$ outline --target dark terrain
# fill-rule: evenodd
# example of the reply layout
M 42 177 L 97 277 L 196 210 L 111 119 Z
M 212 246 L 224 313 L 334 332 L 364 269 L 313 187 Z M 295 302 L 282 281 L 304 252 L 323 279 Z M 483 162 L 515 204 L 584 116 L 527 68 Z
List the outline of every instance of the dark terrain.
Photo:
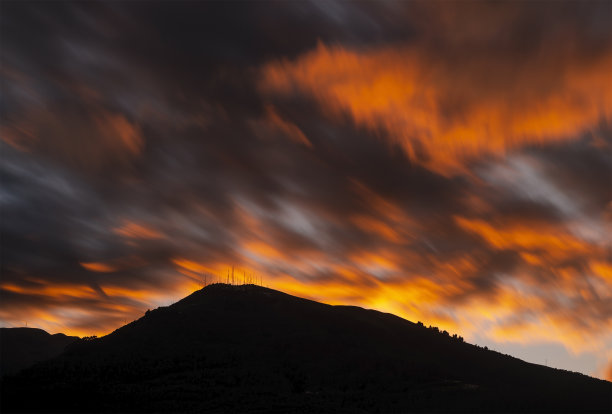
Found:
M 426 411 L 537 412 L 612 412 L 612 383 L 576 373 L 544 367 L 465 343 L 461 340 L 389 314 L 347 306 L 331 306 L 295 297 L 258 286 L 234 286 L 215 284 L 196 292 L 171 306 L 160 308 L 102 338 L 75 342 L 63 354 L 4 379 L 2 385 L 2 412 L 187 412 L 203 411 L 226 412 L 396 412 Z
M 63 352 L 66 346 L 78 340 L 80 338 L 61 334 L 56 334 L 52 335 L 43 330 L 34 328 L 0 328 L 0 376 L 17 373 L 19 371 L 32 365 L 37 362 L 49 359 L 58 355 Z

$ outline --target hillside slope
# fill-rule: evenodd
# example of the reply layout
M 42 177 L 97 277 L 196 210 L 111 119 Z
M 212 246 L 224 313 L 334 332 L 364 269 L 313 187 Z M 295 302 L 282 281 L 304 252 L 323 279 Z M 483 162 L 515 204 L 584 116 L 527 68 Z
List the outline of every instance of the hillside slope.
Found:
M 3 411 L 112 412 L 216 411 L 315 412 L 503 411 L 508 412 L 609 412 L 612 408 L 612 384 L 582 375 L 536 365 L 465 343 L 392 315 L 355 307 L 326 305 L 257 286 L 233 286 L 217 284 L 205 288 L 168 307 L 160 308 L 100 339 L 75 343 L 58 358 L 38 365 L 4 381 L 2 388 Z M 36 401 L 26 396 L 33 394 L 40 396 Z
M 15 373 L 38 362 L 54 357 L 62 353 L 66 346 L 78 340 L 78 337 L 67 336 L 63 334 L 56 334 L 52 335 L 41 329 L 29 328 L 0 328 L 0 376 Z

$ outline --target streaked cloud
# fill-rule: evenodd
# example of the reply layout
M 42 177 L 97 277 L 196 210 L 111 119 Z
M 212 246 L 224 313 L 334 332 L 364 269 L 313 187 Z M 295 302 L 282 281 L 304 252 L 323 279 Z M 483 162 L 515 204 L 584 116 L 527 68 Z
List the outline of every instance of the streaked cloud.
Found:
M 27 325 L 77 335 L 104 334 L 156 307 L 168 304 L 213 281 L 226 282 L 234 268 L 234 281 L 262 281 L 265 285 L 324 302 L 370 307 L 436 326 L 493 347 L 521 349 L 525 358 L 540 357 L 544 348 L 562 349 L 570 367 L 593 361 L 584 372 L 604 377 L 612 344 L 610 225 L 612 217 L 611 104 L 610 2 L 440 4 L 429 2 L 289 2 L 277 4 L 273 12 L 257 4 L 199 3 L 84 3 L 36 4 L 15 2 L 3 5 L 2 22 L 2 124 L 0 150 L 2 261 L 0 284 L 0 319 L 5 326 Z
M 412 161 L 421 163 L 436 171 L 447 173 L 461 169 L 465 162 L 477 157 L 503 154 L 526 145 L 573 139 L 594 129 L 601 122 L 609 121 L 612 114 L 612 88 L 608 79 L 612 66 L 612 55 L 607 53 L 588 63 L 572 60 L 577 51 L 570 50 L 560 55 L 543 53 L 526 62 L 515 62 L 513 56 L 477 56 L 460 64 L 448 57 L 410 46 L 360 50 L 320 44 L 316 49 L 293 60 L 283 60 L 268 64 L 263 71 L 261 84 L 264 91 L 285 95 L 302 94 L 314 97 L 329 115 L 341 121 L 348 114 L 356 125 L 381 134 L 404 148 Z
M 163 235 L 154 229 L 151 228 L 144 225 L 133 222 L 126 222 L 120 226 L 113 229 L 115 233 L 124 237 L 134 239 L 158 239 L 163 237 Z
M 107 273 L 108 272 L 113 272 L 117 269 L 116 268 L 108 264 L 96 262 L 90 262 L 86 263 L 80 263 L 84 268 L 90 271 L 95 272 Z

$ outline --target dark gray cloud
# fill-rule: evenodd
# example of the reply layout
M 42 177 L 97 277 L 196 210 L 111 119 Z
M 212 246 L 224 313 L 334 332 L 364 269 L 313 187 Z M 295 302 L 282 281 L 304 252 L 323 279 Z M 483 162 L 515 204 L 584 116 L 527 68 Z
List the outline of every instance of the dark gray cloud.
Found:
M 408 316 L 446 323 L 463 323 L 469 312 L 479 312 L 474 301 L 503 303 L 513 324 L 528 324 L 534 314 L 559 319 L 570 333 L 559 340 L 574 342 L 574 332 L 595 334 L 595 324 L 610 324 L 610 281 L 605 269 L 610 263 L 605 230 L 612 212 L 609 108 L 602 103 L 601 121 L 575 136 L 542 144 L 529 141 L 502 154 L 484 155 L 463 162 L 462 173 L 448 174 L 430 166 L 450 149 L 414 145 L 415 157 L 408 156 L 389 128 L 365 129 L 345 112 L 332 113 L 305 92 L 279 96 L 261 91 L 262 68 L 271 62 L 299 60 L 322 44 L 350 51 L 415 48 L 426 62 L 461 67 L 440 112 L 446 119 L 459 119 L 498 91 L 518 88 L 522 94 L 547 95 L 570 70 L 590 67 L 610 55 L 609 2 L 496 3 L 398 2 L 96 2 L 4 2 L 1 19 L 2 57 L 1 206 L 2 261 L 0 318 L 8 325 L 29 318 L 49 329 L 105 332 L 149 307 L 177 297 L 197 285 L 202 272 L 222 274 L 232 265 L 265 274 L 282 288 L 326 300 L 382 305 Z M 307 287 L 301 290 L 287 281 L 290 276 Z M 526 78 L 534 90 L 519 89 Z M 510 291 L 518 300 L 503 302 Z M 523 68 L 544 67 L 541 71 L 519 71 Z M 330 287 L 343 286 L 343 296 Z M 381 285 L 398 293 L 391 297 Z

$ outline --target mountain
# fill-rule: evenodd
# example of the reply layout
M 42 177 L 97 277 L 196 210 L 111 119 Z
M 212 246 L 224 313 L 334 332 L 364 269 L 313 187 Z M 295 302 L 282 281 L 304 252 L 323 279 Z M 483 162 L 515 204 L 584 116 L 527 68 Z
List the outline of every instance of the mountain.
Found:
M 60 333 L 52 335 L 43 330 L 34 328 L 0 328 L 0 376 L 15 373 L 38 362 L 57 356 L 65 350 L 66 346 L 74 342 L 80 338 L 69 336 Z
M 141 318 L 102 338 L 75 342 L 60 357 L 38 364 L 2 381 L 2 412 L 24 411 L 37 412 L 330 412 L 408 412 L 421 411 L 466 412 L 612 412 L 612 383 L 583 375 L 528 363 L 512 357 L 478 347 L 390 314 L 349 306 L 334 306 L 323 304 L 253 285 L 237 286 L 213 284 L 170 306 L 149 311 Z

